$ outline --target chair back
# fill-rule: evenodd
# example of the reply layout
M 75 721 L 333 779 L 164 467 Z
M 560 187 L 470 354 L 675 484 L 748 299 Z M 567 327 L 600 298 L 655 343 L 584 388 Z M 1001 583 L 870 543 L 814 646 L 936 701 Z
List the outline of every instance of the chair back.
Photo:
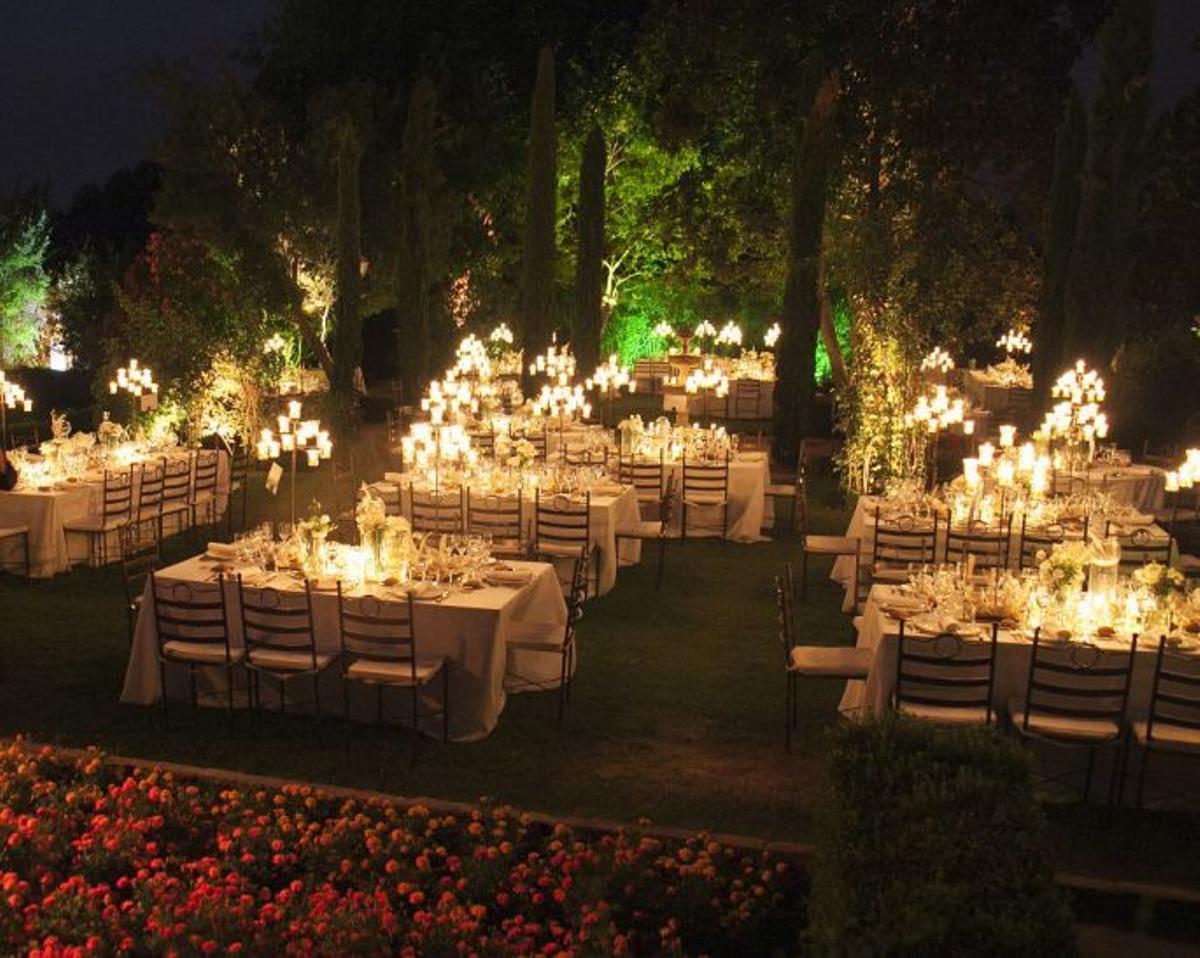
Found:
M 1039 564 L 1038 555 L 1041 551 L 1049 554 L 1054 545 L 1060 544 L 1070 538 L 1080 538 L 1086 542 L 1088 530 L 1088 516 L 1079 523 L 1066 522 L 1030 527 L 1026 516 L 1023 515 L 1018 545 L 1018 569 L 1035 568 Z
M 223 576 L 219 576 L 216 583 L 165 581 L 159 579 L 156 570 L 148 573 L 151 586 L 151 600 L 157 644 L 161 656 L 165 643 L 173 641 L 202 644 L 221 649 L 228 663 L 230 650 Z
M 1120 547 L 1119 571 L 1124 574 L 1128 574 L 1145 564 L 1153 562 L 1168 565 L 1171 559 L 1173 547 L 1173 538 L 1150 526 L 1138 526 L 1129 531 L 1123 531 L 1109 520 L 1106 524 L 1106 535 L 1115 537 Z
M 193 456 L 190 454 L 184 457 L 172 457 L 164 458 L 163 465 L 163 479 L 162 502 L 164 509 L 177 505 L 186 505 L 189 496 L 191 485 L 192 461 Z
M 1088 490 L 1087 476 L 1073 474 L 1069 471 L 1065 472 L 1056 470 L 1052 472 L 1050 487 L 1052 496 L 1085 495 Z
M 570 590 L 567 597 L 567 618 L 565 628 L 563 649 L 568 655 L 574 644 L 578 621 L 583 617 L 583 607 L 587 599 L 590 558 L 586 550 L 582 550 L 574 565 Z
M 354 598 L 344 596 L 340 580 L 337 591 L 343 675 L 356 660 L 366 660 L 409 664 L 412 670 L 411 679 L 416 684 L 417 655 L 413 597 L 411 593 L 403 600 L 383 601 L 372 595 Z
M 902 566 L 932 564 L 936 562 L 936 549 L 939 515 L 935 511 L 930 519 L 904 515 L 885 519 L 877 505 L 875 515 L 875 526 L 872 553 L 872 570 L 881 565 Z
M 790 576 L 790 566 L 784 576 L 775 576 L 776 626 L 777 638 L 782 649 L 785 667 L 789 667 L 791 663 L 791 653 L 795 644 L 793 630 L 793 614 L 791 590 L 790 584 L 786 581 Z
M 682 468 L 683 480 L 683 494 L 686 499 L 693 496 L 727 499 L 728 493 L 730 459 L 727 453 L 723 460 L 717 462 L 690 460 L 685 455 Z
M 676 501 L 676 477 L 672 473 L 667 475 L 665 487 L 659 505 L 659 520 L 661 524 L 661 535 L 666 535 L 674 516 Z
M 1027 683 L 1024 728 L 1028 729 L 1031 716 L 1039 714 L 1066 720 L 1112 722 L 1118 734 L 1123 727 L 1137 639 L 1134 635 L 1128 649 L 1106 649 L 1092 644 L 1046 641 L 1039 629 L 1035 629 Z
M 596 467 L 604 467 L 608 461 L 608 450 L 604 448 L 594 448 L 587 446 L 577 446 L 573 447 L 569 444 L 564 442 L 563 447 L 563 459 L 567 466 Z
M 665 466 L 665 451 L 656 459 L 637 457 L 620 458 L 618 462 L 618 479 L 623 484 L 633 486 L 639 502 L 658 502 L 663 494 L 664 477 L 667 473 Z
M 974 557 L 976 566 L 980 568 L 1007 568 L 1009 561 L 1012 515 L 995 525 L 989 525 L 977 519 L 958 526 L 948 520 L 943 558 L 946 563 L 965 562 L 968 556 Z
M 480 429 L 469 433 L 469 438 L 472 443 L 478 450 L 480 455 L 490 458 L 494 458 L 495 448 L 495 435 L 494 428 L 490 427 L 484 429 Z
M 739 419 L 747 418 L 751 419 L 758 418 L 761 390 L 761 381 L 757 380 L 738 379 L 733 383 L 734 389 L 732 399 L 732 419 Z
M 418 532 L 457 533 L 463 531 L 463 496 L 461 489 L 430 490 L 419 491 L 414 484 L 409 485 L 410 519 L 413 530 Z
M 250 457 L 249 448 L 243 440 L 239 438 L 232 447 L 230 454 L 230 475 L 231 489 L 234 484 L 240 484 L 244 490 L 249 471 Z
M 200 450 L 196 452 L 193 482 L 193 498 L 204 493 L 216 494 L 219 460 L 219 452 L 215 450 Z
M 1159 642 L 1147 719 L 1147 741 L 1152 741 L 1156 726 L 1162 731 L 1173 730 L 1200 733 L 1200 654 L 1169 649 L 1164 635 Z
M 305 653 L 310 656 L 311 668 L 315 671 L 317 667 L 317 656 L 313 626 L 312 600 L 310 583 L 306 581 L 303 593 L 286 592 L 270 588 L 246 589 L 239 574 L 237 583 L 245 646 L 249 658 L 257 651 L 297 653 Z
M 113 519 L 126 519 L 130 517 L 133 507 L 133 465 L 127 471 L 117 472 L 104 471 L 102 494 L 102 514 L 105 521 Z
M 390 516 L 399 516 L 403 514 L 402 501 L 402 494 L 399 485 L 384 482 L 371 487 L 372 494 L 383 501 L 385 508 L 385 513 Z
M 986 723 L 990 724 L 993 717 L 992 697 L 994 684 L 998 624 L 994 623 L 987 636 L 964 636 L 948 632 L 928 636 L 906 633 L 906 622 L 901 620 L 899 629 L 896 676 L 893 700 L 896 708 L 900 709 L 906 704 L 967 711 L 983 709 Z
M 122 577 L 127 606 L 132 607 L 145 590 L 146 582 L 151 573 L 159 569 L 161 562 L 157 520 L 143 518 L 122 526 L 120 536 Z
M 584 494 L 583 498 L 576 498 L 563 494 L 545 494 L 539 488 L 535 495 L 535 526 L 534 530 L 535 550 L 549 549 L 560 551 L 590 551 L 590 492 Z
M 481 494 L 474 492 L 468 487 L 466 497 L 466 530 L 469 534 L 489 536 L 495 539 L 521 540 L 523 527 L 523 490 L 510 495 Z
M 139 518 L 156 517 L 162 515 L 162 509 L 165 479 L 165 468 L 163 464 L 156 465 L 149 463 L 144 463 L 140 468 L 140 482 L 138 490 L 138 505 L 135 511 Z
M 527 431 L 523 437 L 514 437 L 514 439 L 523 438 L 527 440 L 534 448 L 536 458 L 544 462 L 547 460 L 548 448 L 547 428 L 544 423 L 540 429 L 536 429 L 531 431 Z

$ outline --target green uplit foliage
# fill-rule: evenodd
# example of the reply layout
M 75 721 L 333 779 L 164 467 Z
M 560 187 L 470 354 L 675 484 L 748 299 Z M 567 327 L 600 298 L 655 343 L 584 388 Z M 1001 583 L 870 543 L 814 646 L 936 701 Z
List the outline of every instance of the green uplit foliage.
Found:
M 49 240 L 49 235 L 45 213 L 18 217 L 0 227 L 0 364 L 6 367 L 29 362 L 36 356 L 41 313 L 49 287 L 49 279 L 44 268 L 44 260 Z
M 843 296 L 832 297 L 831 311 L 834 329 L 842 352 L 848 362 L 851 357 L 851 335 L 852 315 L 848 300 Z M 815 356 L 815 381 L 819 384 L 828 383 L 832 377 L 832 369 L 829 355 L 823 340 L 818 337 Z

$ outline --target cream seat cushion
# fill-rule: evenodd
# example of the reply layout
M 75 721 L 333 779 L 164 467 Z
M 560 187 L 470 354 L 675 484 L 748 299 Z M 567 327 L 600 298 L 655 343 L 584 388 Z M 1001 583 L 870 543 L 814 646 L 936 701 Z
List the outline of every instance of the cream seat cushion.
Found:
M 353 679 L 397 685 L 413 685 L 413 665 L 411 660 L 385 660 L 362 658 L 354 661 L 347 669 L 347 676 Z M 446 659 L 439 657 L 435 658 L 417 660 L 415 667 L 415 685 L 425 684 L 443 668 Z
M 796 646 L 791 651 L 789 663 L 792 671 L 806 676 L 826 677 L 866 678 L 874 655 L 873 650 L 864 648 L 850 647 Z

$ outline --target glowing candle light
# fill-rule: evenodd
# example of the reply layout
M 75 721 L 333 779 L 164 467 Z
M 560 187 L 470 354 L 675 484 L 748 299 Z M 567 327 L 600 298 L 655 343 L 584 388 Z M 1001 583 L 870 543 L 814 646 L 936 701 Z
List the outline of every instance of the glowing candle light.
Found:
M 993 465 L 994 457 L 994 446 L 990 443 L 986 442 L 981 444 L 978 450 L 978 457 L 979 465 L 984 468 L 989 468 Z
M 1014 445 L 1016 428 L 1015 425 L 1007 424 L 1003 424 L 999 426 L 999 444 L 1001 448 L 1010 448 Z

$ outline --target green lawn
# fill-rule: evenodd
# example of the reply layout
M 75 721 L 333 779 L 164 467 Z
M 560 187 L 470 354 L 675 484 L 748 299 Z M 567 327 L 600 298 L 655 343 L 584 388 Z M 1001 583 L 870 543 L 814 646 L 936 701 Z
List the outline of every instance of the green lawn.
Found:
M 409 770 L 407 733 L 341 723 L 298 716 L 239 716 L 232 724 L 220 711 L 128 707 L 117 703 L 128 652 L 119 570 L 77 570 L 54 580 L 30 583 L 0 575 L 2 680 L 0 684 L 0 732 L 71 745 L 95 744 L 114 753 L 285 776 L 319 782 L 470 801 L 484 796 L 546 813 L 631 821 L 643 817 L 660 824 L 800 841 L 809 841 L 822 791 L 823 732 L 833 720 L 840 687 L 818 682 L 804 684 L 800 732 L 791 754 L 784 752 L 782 656 L 775 637 L 772 579 L 796 553 L 795 538 L 750 545 L 691 542 L 670 552 L 663 592 L 655 593 L 652 561 L 623 569 L 611 594 L 589 602 L 580 629 L 580 666 L 564 725 L 556 725 L 554 694 L 511 696 L 493 735 L 470 745 L 424 742 L 416 770 Z M 1162 877 L 1200 886 L 1199 829 L 1193 816 L 1089 810 L 1080 816 L 1073 807 L 1052 811 L 1054 840 L 1064 868 L 1100 870 L 1114 877 Z M 808 604 L 797 609 L 802 642 L 849 643 L 851 626 L 840 610 L 841 592 L 827 579 L 828 563 L 816 562 Z M 848 509 L 825 480 L 809 495 L 813 526 L 817 531 L 845 529 Z M 308 477 L 299 501 L 328 493 L 325 477 Z M 170 554 L 180 558 L 195 547 L 187 542 L 171 542 Z M 261 495 L 252 501 L 252 518 L 267 514 Z M 1190 852 L 1177 843 L 1187 834 Z

